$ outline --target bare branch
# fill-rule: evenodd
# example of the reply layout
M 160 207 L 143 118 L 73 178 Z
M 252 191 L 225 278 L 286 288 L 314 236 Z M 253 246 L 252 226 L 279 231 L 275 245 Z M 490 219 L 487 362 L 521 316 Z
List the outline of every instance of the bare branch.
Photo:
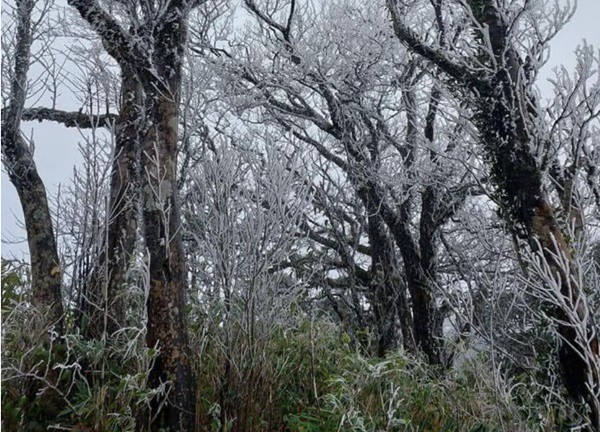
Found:
M 442 52 L 437 50 L 421 41 L 415 33 L 403 23 L 398 14 L 397 8 L 395 6 L 397 0 L 387 0 L 388 6 L 391 14 L 393 27 L 395 33 L 399 40 L 411 50 L 430 61 L 451 77 L 464 84 L 478 89 L 486 87 L 484 82 L 480 79 L 467 68 L 453 61 Z
M 29 108 L 23 110 L 22 117 L 22 121 L 51 121 L 60 123 L 67 127 L 74 127 L 84 129 L 104 127 L 109 127 L 114 124 L 118 117 L 118 114 L 105 114 L 101 115 L 87 114 L 80 112 L 73 112 L 41 107 Z

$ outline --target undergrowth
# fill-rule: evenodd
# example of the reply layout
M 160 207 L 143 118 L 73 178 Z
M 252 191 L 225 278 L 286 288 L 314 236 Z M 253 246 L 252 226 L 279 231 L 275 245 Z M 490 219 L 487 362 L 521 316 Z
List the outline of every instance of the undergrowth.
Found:
M 198 362 L 198 431 L 284 431 L 311 432 L 347 431 L 368 432 L 393 431 L 466 431 L 475 432 L 492 431 L 563 430 L 542 401 L 532 410 L 536 397 L 525 385 L 508 380 L 491 370 L 483 358 L 466 364 L 461 371 L 442 371 L 426 365 L 423 361 L 400 352 L 392 353 L 384 358 L 369 358 L 358 353 L 348 345 L 330 323 L 304 323 L 293 331 L 276 330 L 257 358 L 248 358 L 245 364 L 225 356 L 214 347 L 207 346 Z M 2 415 L 3 430 L 134 431 L 144 414 L 152 395 L 159 390 L 146 388 L 147 374 L 156 352 L 139 346 L 118 349 L 104 341 L 86 341 L 77 335 L 70 335 L 48 347 L 27 348 L 5 335 L 3 358 Z M 517 405 L 528 398 L 529 408 L 526 412 Z M 63 360 L 48 368 L 53 356 L 60 356 Z M 144 423 L 140 430 L 148 430 Z M 131 329 L 128 335 L 135 339 Z
M 510 377 L 482 354 L 462 363 L 461 369 L 429 367 L 423 360 L 397 350 L 382 358 L 369 357 L 352 345 L 348 336 L 335 324 L 325 319 L 309 319 L 298 310 L 296 316 L 284 322 L 254 322 L 252 335 L 236 324 L 193 327 L 192 346 L 195 355 L 197 402 L 196 430 L 220 432 L 231 431 L 359 432 L 408 431 L 448 432 L 535 431 L 569 430 L 564 412 L 551 400 L 553 394 L 536 385 L 535 373 Z M 2 333 L 2 429 L 8 431 L 68 430 L 73 431 L 144 431 L 149 429 L 148 407 L 153 395 L 168 388 L 149 389 L 145 383 L 158 351 L 145 347 L 145 326 L 124 328 L 109 338 L 88 341 L 74 330 L 59 338 L 46 324 L 43 312 L 38 311 L 12 286 L 11 295 L 3 304 Z M 75 320 L 67 318 L 67 328 L 73 328 Z

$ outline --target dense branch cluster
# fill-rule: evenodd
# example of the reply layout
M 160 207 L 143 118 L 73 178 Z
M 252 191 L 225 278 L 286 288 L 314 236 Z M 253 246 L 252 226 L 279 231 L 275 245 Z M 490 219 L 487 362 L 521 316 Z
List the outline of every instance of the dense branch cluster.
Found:
M 578 48 L 576 71 L 556 70 L 553 100 L 543 101 L 535 84 L 551 40 L 574 12 L 546 2 L 480 0 L 380 1 L 364 6 L 361 1 L 229 0 L 71 0 L 62 8 L 48 0 L 16 0 L 3 16 L 3 81 L 2 148 L 4 167 L 19 194 L 28 236 L 30 266 L 19 266 L 3 258 L 3 425 L 10 429 L 39 425 L 67 430 L 240 431 L 301 430 L 552 430 L 569 426 L 600 430 L 600 365 L 597 327 L 600 283 L 599 184 L 600 79 L 598 54 L 588 45 Z M 83 160 L 66 192 L 49 200 L 34 161 L 34 149 L 20 129 L 23 121 L 54 122 L 80 131 Z M 65 94 L 83 102 L 82 108 L 68 110 Z M 75 24 L 69 31 L 56 25 L 67 18 Z

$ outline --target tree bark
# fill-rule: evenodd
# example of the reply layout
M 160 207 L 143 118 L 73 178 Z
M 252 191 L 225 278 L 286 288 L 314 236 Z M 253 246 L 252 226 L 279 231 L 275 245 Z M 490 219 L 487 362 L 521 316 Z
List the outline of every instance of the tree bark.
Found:
M 396 264 L 394 254 L 393 244 L 390 243 L 382 221 L 373 205 L 368 205 L 367 210 L 367 227 L 372 259 L 371 270 L 371 291 L 373 298 L 372 304 L 374 311 L 378 337 L 377 346 L 377 355 L 382 357 L 388 352 L 397 348 L 396 316 L 400 317 L 396 310 L 397 305 L 396 296 L 404 294 L 400 291 L 403 287 L 398 273 L 395 268 Z M 412 333 L 403 336 L 410 339 Z
M 567 388 L 573 397 L 585 399 L 591 411 L 590 418 L 595 429 L 600 430 L 599 402 L 595 394 L 599 384 L 597 372 L 593 366 L 599 360 L 587 346 L 594 339 L 589 333 L 588 314 L 583 287 L 577 285 L 576 276 L 578 269 L 573 260 L 571 250 L 559 225 L 542 185 L 542 173 L 530 149 L 543 137 L 535 136 L 535 99 L 526 86 L 522 63 L 515 49 L 508 44 L 508 28 L 500 12 L 493 2 L 486 0 L 472 3 L 475 16 L 480 22 L 488 27 L 493 54 L 499 66 L 494 75 L 488 92 L 484 93 L 476 108 L 476 122 L 487 152 L 495 182 L 498 184 L 508 220 L 514 224 L 513 229 L 526 236 L 532 249 L 541 253 L 548 264 L 564 298 L 564 305 L 555 310 L 559 333 L 563 342 L 559 355 Z M 591 378 L 592 388 L 587 387 Z
M 148 132 L 142 163 L 143 171 L 142 182 L 143 215 L 146 244 L 150 257 L 150 290 L 148 300 L 148 320 L 147 343 L 149 347 L 158 346 L 161 352 L 149 379 L 155 385 L 168 380 L 172 382 L 169 398 L 172 403 L 162 410 L 155 424 L 155 429 L 168 426 L 183 431 L 193 429 L 195 403 L 192 388 L 191 354 L 188 344 L 185 316 L 186 275 L 181 237 L 179 207 L 176 186 L 176 170 L 178 106 L 176 102 L 162 99 L 158 101 L 152 116 L 156 120 Z
M 24 139 L 20 130 L 22 115 L 27 95 L 27 83 L 33 38 L 32 23 L 32 12 L 35 6 L 35 0 L 16 0 L 16 36 L 14 57 L 15 61 L 10 87 L 9 106 L 2 110 L 1 147 L 4 158 L 3 162 L 11 182 L 16 188 L 23 211 L 27 235 L 31 267 L 32 285 L 32 293 L 31 302 L 44 316 L 53 333 L 61 336 L 64 330 L 62 297 L 61 292 L 62 274 L 53 225 L 45 188 L 33 158 L 33 150 Z M 24 396 L 28 399 L 23 412 L 24 417 L 44 425 L 59 413 L 55 409 L 59 406 L 58 394 L 38 381 L 29 379 Z M 56 349 L 63 341 L 51 342 L 52 335 L 48 331 L 39 348 L 47 350 L 48 360 L 40 363 L 36 366 L 44 375 L 44 379 L 53 384 L 57 383 L 60 374 L 52 366 L 62 360 L 60 350 Z M 33 408 L 36 400 L 38 409 Z
M 109 202 L 106 218 L 105 234 L 98 259 L 85 286 L 85 294 L 81 308 L 87 323 L 84 327 L 85 334 L 91 338 L 100 338 L 104 334 L 111 335 L 125 324 L 126 291 L 127 273 L 129 263 L 133 256 L 138 236 L 138 214 L 136 202 L 139 194 L 140 134 L 143 104 L 143 89 L 133 70 L 127 70 L 122 73 L 121 90 L 121 104 L 119 114 L 115 122 L 115 147 L 112 159 Z
M 148 301 L 148 321 L 147 346 L 158 346 L 161 351 L 150 377 L 150 382 L 156 385 L 167 380 L 171 382 L 168 404 L 159 414 L 153 426 L 154 431 L 163 428 L 179 431 L 194 430 L 195 396 L 192 363 L 185 318 L 187 279 L 181 233 L 181 221 L 177 187 L 177 166 L 179 111 L 182 73 L 181 66 L 187 31 L 183 5 L 174 0 L 156 32 L 154 59 L 157 72 L 169 89 L 167 95 L 150 82 L 143 82 L 146 93 L 146 114 L 150 120 L 143 145 L 141 186 L 145 238 L 150 257 L 150 289 Z

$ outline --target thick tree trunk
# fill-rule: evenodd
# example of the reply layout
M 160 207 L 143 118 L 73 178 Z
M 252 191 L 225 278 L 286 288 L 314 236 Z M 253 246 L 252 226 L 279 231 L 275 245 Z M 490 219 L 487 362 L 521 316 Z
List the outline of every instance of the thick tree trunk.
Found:
M 493 174 L 502 194 L 505 216 L 512 224 L 517 235 L 526 237 L 532 249 L 541 253 L 548 265 L 555 280 L 546 282 L 558 282 L 564 302 L 562 306 L 557 306 L 554 317 L 558 323 L 558 330 L 563 342 L 559 357 L 567 389 L 575 399 L 582 397 L 586 400 L 591 411 L 591 418 L 595 429 L 600 431 L 599 402 L 595 393 L 599 384 L 597 373 L 598 356 L 587 346 L 594 340 L 589 323 L 583 288 L 577 284 L 577 268 L 573 261 L 571 250 L 558 224 L 551 206 L 542 187 L 542 175 L 533 156 L 529 152 L 529 136 L 510 128 L 512 121 L 500 122 L 499 118 L 511 118 L 518 109 L 500 94 L 498 101 L 479 110 L 479 130 L 491 160 Z M 500 74 L 498 88 L 504 95 L 509 84 L 507 75 Z M 549 298 L 554 298 L 554 294 L 549 294 Z M 554 289 L 548 285 L 548 290 Z
M 429 364 L 436 365 L 442 364 L 442 351 L 440 319 L 438 315 L 438 310 L 435 304 L 433 279 L 423 270 L 420 255 L 403 247 L 402 252 L 408 287 L 411 294 L 414 328 L 414 336 L 417 346 L 427 357 Z
M 591 417 L 596 431 L 600 428 L 599 403 L 594 393 L 597 389 L 598 383 L 597 369 L 598 357 L 587 345 L 594 341 L 587 322 L 588 312 L 585 304 L 583 288 L 577 284 L 577 269 L 574 263 L 570 248 L 558 224 L 541 184 L 541 173 L 536 165 L 532 155 L 522 149 L 528 149 L 528 142 L 523 142 L 514 133 L 510 135 L 502 135 L 503 127 L 491 113 L 502 115 L 508 114 L 505 104 L 499 102 L 489 111 L 480 110 L 481 121 L 480 130 L 483 140 L 488 143 L 488 150 L 491 154 L 494 174 L 503 194 L 508 212 L 506 216 L 514 224 L 514 228 L 519 235 L 525 235 L 534 251 L 541 252 L 560 288 L 560 293 L 564 299 L 564 306 L 556 308 L 555 317 L 558 323 L 558 331 L 563 341 L 559 357 L 564 374 L 566 387 L 574 398 L 582 397 L 587 401 L 592 413 Z M 506 136 L 513 138 L 510 142 L 497 139 Z M 591 379 L 592 388 L 587 386 Z
M 125 323 L 125 305 L 127 274 L 130 262 L 133 257 L 137 240 L 138 214 L 137 203 L 140 182 L 139 173 L 141 151 L 139 142 L 139 138 L 143 99 L 141 85 L 133 71 L 124 71 L 122 75 L 121 94 L 122 92 L 121 104 L 117 126 L 115 151 L 111 176 L 110 212 L 108 216 L 107 243 L 104 251 L 107 255 L 108 261 L 107 265 L 108 309 L 112 318 L 111 323 L 118 328 Z M 108 326 L 109 333 L 114 330 L 112 326 Z
M 168 381 L 168 391 L 154 400 L 151 408 L 152 430 L 189 431 L 194 429 L 195 392 L 185 321 L 186 270 L 181 240 L 179 206 L 177 198 L 177 159 L 179 108 L 182 73 L 182 58 L 187 35 L 187 16 L 192 5 L 185 0 L 173 0 L 160 9 L 159 16 L 149 16 L 147 23 L 137 29 L 136 35 L 129 32 L 94 0 L 69 0 L 100 37 L 106 50 L 119 64 L 123 73 L 135 73 L 144 91 L 141 133 L 141 176 L 142 214 L 145 240 L 150 260 L 150 283 L 147 303 L 148 319 L 146 340 L 149 347 L 159 347 L 160 352 L 150 373 L 149 384 L 154 387 Z
M 185 315 L 186 275 L 181 237 L 179 206 L 176 187 L 176 171 L 178 108 L 177 102 L 163 99 L 157 101 L 152 114 L 155 123 L 150 126 L 142 159 L 143 173 L 142 177 L 143 215 L 146 244 L 150 257 L 150 290 L 148 300 L 148 321 L 147 346 L 160 348 L 160 354 L 150 376 L 152 386 L 170 380 L 169 404 L 162 409 L 154 425 L 155 430 L 167 427 L 174 431 L 194 430 L 194 397 L 190 349 L 188 343 Z
M 63 311 L 61 295 L 61 270 L 49 207 L 44 185 L 38 173 L 29 148 L 20 135 L 20 130 L 13 131 L 11 127 L 3 125 L 2 132 L 2 142 L 5 158 L 5 164 L 11 181 L 17 190 L 23 211 L 25 221 L 31 265 L 32 285 L 32 302 L 37 308 L 46 313 L 49 321 L 60 335 L 62 331 L 62 321 Z
M 60 336 L 63 332 L 63 309 L 61 291 L 61 270 L 51 216 L 45 188 L 37 170 L 33 157 L 33 151 L 22 136 L 20 128 L 27 92 L 27 85 L 32 39 L 31 17 L 35 4 L 35 0 L 17 0 L 15 7 L 17 19 L 13 74 L 11 84 L 9 106 L 2 110 L 2 122 L 1 145 L 4 164 L 11 182 L 16 188 L 24 214 L 30 256 L 32 283 L 32 293 L 31 302 L 45 317 L 47 326 Z M 34 419 L 42 426 L 58 414 L 55 408 L 59 406 L 57 394 L 40 381 L 28 378 L 29 382 L 25 396 L 28 402 L 24 407 L 24 418 Z M 57 384 L 59 372 L 53 368 L 54 363 L 60 361 L 60 351 L 55 346 L 62 344 L 60 339 L 51 343 L 51 333 L 47 332 L 40 348 L 48 350 L 48 362 L 40 362 L 37 366 L 47 383 Z M 33 408 L 35 400 L 38 409 Z M 49 351 L 53 345 L 55 350 Z
M 578 269 L 573 260 L 571 250 L 559 226 L 542 184 L 542 174 L 531 151 L 537 141 L 544 138 L 536 135 L 535 99 L 525 85 L 522 63 L 515 49 L 509 45 L 507 26 L 494 2 L 487 0 L 472 4 L 477 20 L 489 28 L 490 41 L 498 67 L 488 92 L 482 94 L 476 109 L 476 122 L 490 162 L 493 177 L 499 187 L 506 217 L 513 225 L 513 229 L 520 235 L 526 236 L 532 249 L 542 254 L 555 280 L 547 282 L 549 291 L 553 289 L 551 284 L 558 283 L 563 302 L 556 307 L 555 316 L 563 343 L 559 357 L 568 390 L 573 397 L 585 399 L 591 412 L 590 419 L 595 430 L 600 430 L 600 405 L 597 394 L 599 384 L 598 369 L 598 355 L 588 346 L 594 341 L 583 289 L 577 282 Z M 555 297 L 549 293 L 549 298 Z
M 195 396 L 191 354 L 188 340 L 185 316 L 187 278 L 181 232 L 180 205 L 178 201 L 177 170 L 179 107 L 181 87 L 181 60 L 186 37 L 186 24 L 183 19 L 182 11 L 174 7 L 156 32 L 159 36 L 154 53 L 158 72 L 170 89 L 170 94 L 165 94 L 152 88 L 152 84 L 146 85 L 146 114 L 150 120 L 144 141 L 142 160 L 142 201 L 145 238 L 150 257 L 150 290 L 148 300 L 148 323 L 147 346 L 158 346 L 161 351 L 149 380 L 155 385 L 168 380 L 171 384 L 167 407 L 163 408 L 153 426 L 154 431 L 168 427 L 173 431 L 189 431 L 194 429 L 195 409 Z

